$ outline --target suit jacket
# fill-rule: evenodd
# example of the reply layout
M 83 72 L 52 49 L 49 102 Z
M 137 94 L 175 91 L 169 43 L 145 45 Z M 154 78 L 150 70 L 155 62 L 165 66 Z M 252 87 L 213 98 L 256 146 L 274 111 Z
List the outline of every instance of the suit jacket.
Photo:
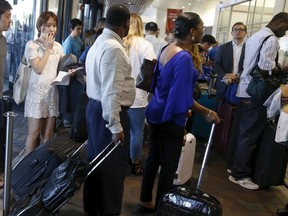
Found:
M 231 73 L 233 69 L 233 45 L 232 41 L 230 41 L 220 46 L 216 55 L 214 63 L 214 70 L 217 74 L 217 78 L 215 86 L 216 86 L 216 99 L 219 100 L 223 100 L 225 96 L 225 93 L 227 86 L 222 80 L 226 73 Z M 244 43 L 241 54 L 238 67 L 239 72 L 238 70 L 239 75 L 241 74 L 243 70 L 243 66 L 245 49 L 245 43 Z

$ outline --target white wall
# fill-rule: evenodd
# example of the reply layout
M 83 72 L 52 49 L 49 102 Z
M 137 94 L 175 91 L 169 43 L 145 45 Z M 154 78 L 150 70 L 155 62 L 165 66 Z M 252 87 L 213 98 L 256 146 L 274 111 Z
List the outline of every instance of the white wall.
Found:
M 218 3 L 214 1 L 205 1 L 205 3 L 201 2 L 198 3 L 193 6 L 191 6 L 191 10 L 185 9 L 183 9 L 183 12 L 187 12 L 190 11 L 198 13 L 200 17 L 201 17 L 203 21 L 205 26 L 213 26 L 214 23 L 215 11 L 216 6 Z M 141 14 L 141 17 L 144 23 L 144 24 L 148 22 L 152 21 L 157 23 L 160 29 L 160 33 L 159 38 L 165 39 L 165 30 L 166 22 L 167 10 L 153 8 L 149 7 Z M 178 8 L 172 8 L 175 9 L 180 9 Z
M 148 7 L 141 15 L 142 20 L 144 24 L 144 25 L 149 22 L 153 22 L 157 23 L 158 27 L 160 28 L 160 32 L 159 37 L 160 38 L 164 39 L 165 38 L 165 34 L 166 16 L 166 11 L 162 11 L 164 10 Z

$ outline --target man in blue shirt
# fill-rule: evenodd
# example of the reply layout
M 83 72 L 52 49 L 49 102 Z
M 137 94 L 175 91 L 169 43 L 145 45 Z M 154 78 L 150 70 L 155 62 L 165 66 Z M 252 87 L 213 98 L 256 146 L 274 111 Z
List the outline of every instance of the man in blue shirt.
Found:
M 83 23 L 79 19 L 73 18 L 75 19 L 71 19 L 69 25 L 71 33 L 70 34 L 65 40 L 63 44 L 62 45 L 64 53 L 65 54 L 72 54 L 76 56 L 78 60 L 82 53 L 82 41 L 80 37 L 80 36 L 82 32 Z M 61 99 L 62 105 L 60 103 L 60 112 L 63 113 L 63 123 L 64 127 L 71 127 L 71 114 L 67 112 L 69 112 L 70 108 L 66 106 L 68 104 L 64 103 Z M 68 92 L 67 88 L 68 87 L 64 86 L 63 87 L 59 87 L 60 99 L 66 94 L 62 92 Z M 64 112 L 65 108 L 67 113 Z
M 63 44 L 62 43 L 64 53 L 67 54 L 75 54 L 78 60 L 82 52 L 82 41 L 80 37 L 80 36 L 82 32 L 83 22 L 82 24 L 81 20 L 74 18 L 75 19 L 71 19 L 69 25 L 71 33 L 70 34 L 65 40 Z

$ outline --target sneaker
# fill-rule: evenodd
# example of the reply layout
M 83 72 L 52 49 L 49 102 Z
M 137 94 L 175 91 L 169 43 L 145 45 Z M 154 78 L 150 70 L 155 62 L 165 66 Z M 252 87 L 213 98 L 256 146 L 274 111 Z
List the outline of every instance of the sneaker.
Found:
M 66 128 L 70 128 L 71 126 L 70 122 L 69 121 L 64 119 L 63 122 L 63 126 Z
M 227 173 L 231 174 L 232 172 L 232 170 L 231 169 L 227 169 Z
M 276 213 L 277 216 L 288 216 L 288 209 L 284 208 L 286 209 L 278 209 Z
M 237 180 L 233 177 L 230 174 L 229 179 L 230 181 L 236 184 L 240 185 L 240 186 L 250 190 L 255 190 L 259 189 L 259 186 L 253 182 L 250 178 L 245 178 Z

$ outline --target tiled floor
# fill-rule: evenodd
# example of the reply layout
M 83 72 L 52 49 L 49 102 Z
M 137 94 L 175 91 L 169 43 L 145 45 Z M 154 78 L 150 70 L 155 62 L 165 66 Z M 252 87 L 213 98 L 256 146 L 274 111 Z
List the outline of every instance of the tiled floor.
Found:
M 223 210 L 223 216 L 268 216 L 275 215 L 276 209 L 284 207 L 288 201 L 288 189 L 283 186 L 269 187 L 271 188 L 265 190 L 251 191 L 244 189 L 239 186 L 232 183 L 228 180 L 228 174 L 226 171 L 225 161 L 223 156 L 216 152 L 212 148 L 208 158 L 201 189 L 202 190 L 216 197 L 221 202 Z M 125 187 L 122 212 L 122 216 L 132 216 L 140 215 L 136 210 L 136 206 L 139 201 L 140 188 L 141 180 L 141 176 L 131 176 L 129 173 L 129 167 L 127 167 L 127 176 L 125 182 Z M 27 132 L 27 125 L 26 121 L 23 117 L 23 106 L 13 106 L 13 110 L 17 115 L 14 120 L 14 132 L 13 137 L 14 141 L 13 150 L 13 158 L 17 155 L 23 147 Z M 79 216 L 83 215 L 82 204 L 82 190 L 80 190 L 70 201 L 61 208 L 59 216 Z M 195 187 L 200 167 L 203 157 L 205 149 L 203 144 L 206 140 L 197 140 L 196 152 L 192 178 L 188 183 L 191 186 Z M 148 146 L 146 144 L 143 148 L 143 158 L 146 158 Z M 68 133 L 67 129 L 62 129 L 59 131 Z

